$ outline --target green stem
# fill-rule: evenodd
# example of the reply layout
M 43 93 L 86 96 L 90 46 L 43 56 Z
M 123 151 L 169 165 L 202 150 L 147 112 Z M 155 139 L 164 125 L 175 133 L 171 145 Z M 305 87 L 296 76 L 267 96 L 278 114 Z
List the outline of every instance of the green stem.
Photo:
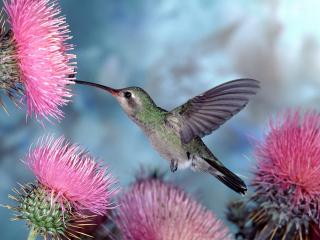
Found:
M 37 233 L 33 227 L 31 227 L 30 230 L 28 237 L 28 240 L 36 240 L 37 236 Z

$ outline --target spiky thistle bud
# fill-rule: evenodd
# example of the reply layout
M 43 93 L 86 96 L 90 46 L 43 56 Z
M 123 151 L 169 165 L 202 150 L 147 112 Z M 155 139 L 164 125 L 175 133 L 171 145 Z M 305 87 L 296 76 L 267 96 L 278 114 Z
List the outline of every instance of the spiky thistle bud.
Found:
M 10 29 L 6 32 L 2 26 L 0 36 L 0 89 L 3 89 L 9 97 L 19 103 L 26 100 L 27 104 L 27 115 L 34 115 L 40 122 L 43 118 L 50 121 L 51 118 L 59 120 L 63 117 L 63 113 L 59 107 L 67 104 L 71 95 L 67 85 L 72 84 L 75 73 L 75 55 L 68 53 L 74 48 L 66 42 L 70 39 L 68 27 L 64 17 L 60 16 L 60 10 L 56 0 L 5 0 L 4 3 Z
M 320 114 L 313 112 L 307 112 L 303 115 L 300 111 L 292 112 L 288 111 L 283 117 L 279 118 L 275 121 L 271 121 L 270 130 L 263 141 L 257 144 L 255 151 L 257 161 L 257 165 L 252 183 L 255 193 L 248 204 L 238 205 L 233 205 L 229 214 L 229 220 L 232 213 L 236 211 L 243 213 L 242 218 L 242 233 L 246 239 L 252 239 L 251 236 L 255 239 L 267 239 L 300 240 L 311 239 L 311 235 L 316 234 L 314 226 L 320 226 L 320 132 Z
M 53 200 L 52 197 L 55 197 L 45 187 L 40 184 L 28 184 L 24 186 L 21 185 L 19 190 L 15 189 L 14 188 L 15 196 L 9 195 L 9 197 L 17 202 L 17 207 L 5 206 L 13 210 L 17 213 L 13 219 L 14 220 L 25 220 L 28 226 L 31 230 L 29 235 L 39 235 L 45 237 L 43 238 L 61 239 L 65 237 L 70 239 L 76 236 L 90 236 L 85 233 L 85 227 L 93 224 L 94 215 L 87 216 L 78 212 L 66 201 L 62 204 Z
M 124 239 L 131 240 L 164 240 L 195 240 L 199 239 L 204 240 L 212 240 L 231 239 L 227 229 L 220 220 L 215 217 L 212 212 L 206 209 L 190 197 L 183 191 L 177 187 L 157 179 L 142 179 L 134 183 L 126 194 L 122 196 L 119 201 L 118 215 L 116 217 L 116 222 L 118 227 L 122 233 Z
M 20 190 L 15 190 L 17 196 L 10 196 L 10 198 L 18 202 L 17 207 L 8 207 L 14 210 L 18 213 L 16 219 L 22 219 L 27 220 L 28 224 L 34 233 L 47 237 L 49 236 L 55 239 L 59 239 L 64 236 L 72 237 L 80 235 L 86 235 L 83 225 L 88 225 L 91 220 L 97 215 L 105 215 L 109 209 L 114 207 L 111 197 L 115 194 L 116 190 L 112 188 L 115 181 L 111 175 L 106 173 L 107 168 L 101 168 L 90 155 L 77 145 L 72 144 L 61 137 L 55 140 L 53 137 L 47 137 L 39 140 L 37 145 L 31 149 L 26 159 L 26 164 L 32 169 L 38 180 L 36 184 L 30 184 L 25 186 L 21 186 Z

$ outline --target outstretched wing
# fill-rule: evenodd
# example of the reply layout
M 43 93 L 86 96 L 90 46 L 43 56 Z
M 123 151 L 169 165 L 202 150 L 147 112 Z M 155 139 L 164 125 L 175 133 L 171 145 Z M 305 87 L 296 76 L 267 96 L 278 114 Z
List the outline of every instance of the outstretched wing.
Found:
M 222 84 L 205 92 L 204 93 L 193 98 L 184 104 L 168 113 L 167 120 L 168 123 L 177 128 L 180 133 L 181 139 L 183 143 L 188 143 L 197 136 L 202 137 L 209 134 L 213 131 L 218 128 L 229 119 L 247 105 L 250 96 L 256 94 L 259 88 L 259 81 L 252 79 L 239 79 L 231 81 Z

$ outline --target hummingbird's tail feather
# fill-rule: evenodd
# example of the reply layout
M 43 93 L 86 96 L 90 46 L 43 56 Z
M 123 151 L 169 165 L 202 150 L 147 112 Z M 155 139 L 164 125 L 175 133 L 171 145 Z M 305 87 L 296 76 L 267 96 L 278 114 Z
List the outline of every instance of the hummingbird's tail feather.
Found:
M 219 180 L 227 186 L 236 192 L 244 195 L 247 191 L 247 187 L 243 180 L 224 166 L 216 159 L 210 159 L 202 157 L 210 166 L 208 170 L 209 173 L 213 175 Z

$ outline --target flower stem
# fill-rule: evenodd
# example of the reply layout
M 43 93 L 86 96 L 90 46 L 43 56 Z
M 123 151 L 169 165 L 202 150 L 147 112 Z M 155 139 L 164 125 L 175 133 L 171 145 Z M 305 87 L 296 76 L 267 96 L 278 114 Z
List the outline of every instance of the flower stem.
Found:
M 31 227 L 30 230 L 28 237 L 28 239 L 26 240 L 36 240 L 37 236 L 37 233 L 34 228 L 35 227 Z

